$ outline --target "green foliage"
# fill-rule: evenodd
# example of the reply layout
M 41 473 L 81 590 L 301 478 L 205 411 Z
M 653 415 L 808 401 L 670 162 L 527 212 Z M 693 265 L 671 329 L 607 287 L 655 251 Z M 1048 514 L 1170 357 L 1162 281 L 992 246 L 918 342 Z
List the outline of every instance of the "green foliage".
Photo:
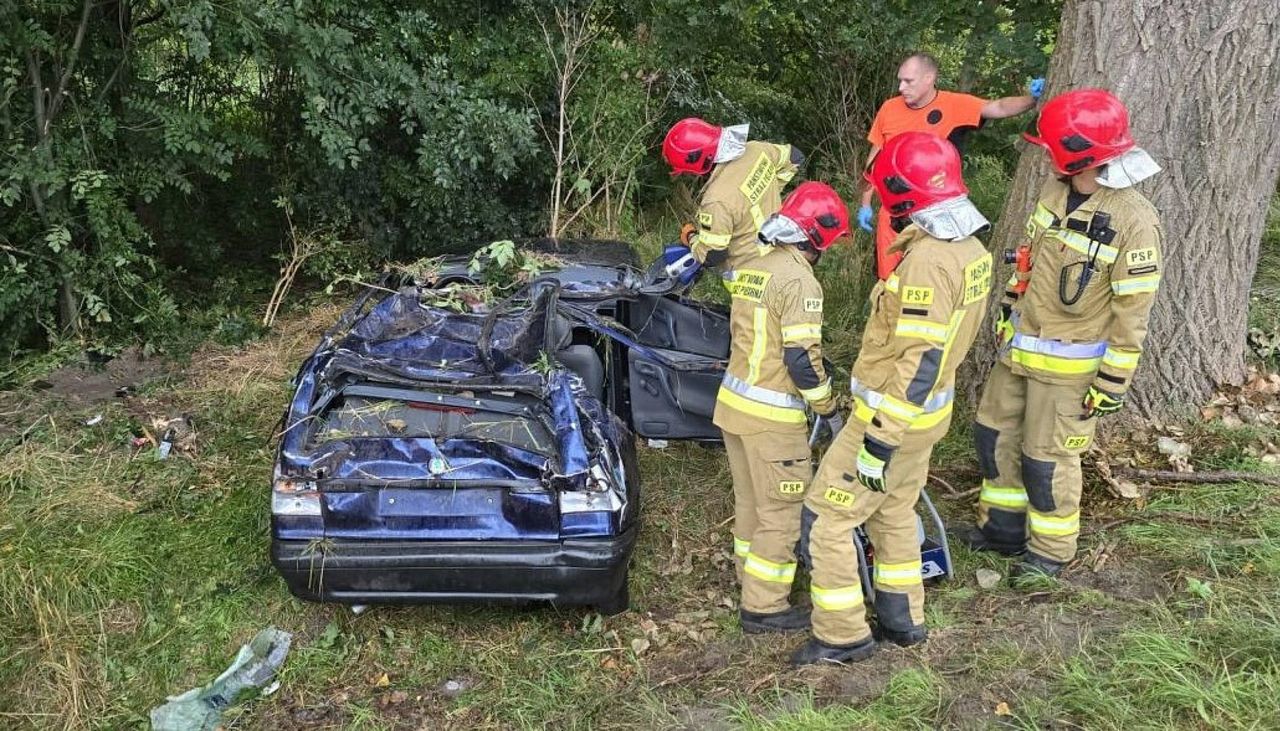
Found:
M 287 199 L 298 230 L 327 232 L 327 243 L 308 259 L 300 274 L 324 282 L 393 261 L 474 249 L 478 242 L 543 234 L 547 230 L 558 129 L 566 129 L 560 221 L 566 234 L 646 237 L 645 221 L 686 218 L 693 191 L 669 178 L 654 149 L 671 122 L 695 113 L 719 123 L 752 122 L 752 136 L 793 142 L 811 157 L 806 175 L 831 180 L 848 197 L 856 196 L 866 128 L 879 103 L 894 93 L 893 74 L 900 56 L 918 46 L 938 52 L 948 80 L 987 95 L 1017 92 L 1028 77 L 1041 72 L 1056 23 L 1056 0 L 961 4 L 873 0 L 854 8 L 834 0 L 629 3 L 441 2 L 419 7 L 395 3 L 260 3 L 247 0 L 99 3 L 52 1 L 5 5 L 0 11 L 0 338 L 9 354 L 47 346 L 71 334 L 82 347 L 114 348 L 129 340 L 165 347 L 198 310 L 252 306 L 269 294 L 287 225 L 273 201 Z M 556 10 L 584 21 L 588 37 L 562 114 L 556 63 L 568 47 Z M 997 127 L 974 146 L 995 184 L 1008 175 L 1013 127 Z M 244 283 L 229 299 L 216 299 L 214 283 L 230 277 Z

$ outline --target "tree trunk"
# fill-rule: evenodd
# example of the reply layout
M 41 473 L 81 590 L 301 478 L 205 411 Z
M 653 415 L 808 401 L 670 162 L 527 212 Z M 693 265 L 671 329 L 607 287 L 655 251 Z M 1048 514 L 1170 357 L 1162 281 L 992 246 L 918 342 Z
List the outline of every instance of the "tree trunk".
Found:
M 1250 286 L 1255 272 L 1270 196 L 1275 192 L 1280 163 L 1280 23 L 1275 0 L 1067 0 L 1049 75 L 1047 97 L 1067 90 L 1095 86 L 1110 89 L 1129 107 L 1134 138 L 1165 170 L 1139 186 L 1160 212 L 1165 260 L 1161 284 L 1130 402 L 1144 416 L 1203 402 L 1218 384 L 1240 384 L 1245 376 L 1245 338 Z M 1050 170 L 1041 148 L 1026 145 L 993 238 L 996 254 L 1019 243 L 1041 183 Z M 978 369 L 984 376 L 995 355 L 990 347 L 978 348 Z

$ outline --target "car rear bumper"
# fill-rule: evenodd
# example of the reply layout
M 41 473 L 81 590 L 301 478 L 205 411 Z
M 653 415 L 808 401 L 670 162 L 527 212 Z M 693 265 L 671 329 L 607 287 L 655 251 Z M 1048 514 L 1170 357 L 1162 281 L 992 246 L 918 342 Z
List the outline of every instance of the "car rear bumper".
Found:
M 617 537 L 604 539 L 569 539 L 557 541 L 329 541 L 322 555 L 309 541 L 272 539 L 272 561 L 294 595 L 305 600 L 344 603 L 475 603 L 545 601 L 566 605 L 605 604 L 624 590 L 627 570 L 636 539 L 634 526 Z

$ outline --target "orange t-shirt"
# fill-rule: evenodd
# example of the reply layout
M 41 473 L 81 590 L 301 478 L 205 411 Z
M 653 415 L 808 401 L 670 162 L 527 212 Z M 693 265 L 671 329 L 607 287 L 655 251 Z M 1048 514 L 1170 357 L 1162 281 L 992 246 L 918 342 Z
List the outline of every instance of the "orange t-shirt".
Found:
M 963 147 L 964 138 L 969 130 L 979 127 L 982 122 L 981 111 L 987 100 L 967 94 L 939 90 L 929 104 L 917 109 L 909 108 L 902 96 L 896 96 L 886 101 L 877 112 L 867 138 L 875 147 L 883 147 L 888 139 L 907 131 L 925 131 L 947 139 L 959 149 Z M 891 228 L 888 210 L 880 207 L 875 234 L 876 262 L 877 275 L 881 279 L 887 279 L 901 260 L 903 253 L 887 251 L 897 235 Z
M 909 108 L 901 95 L 891 98 L 882 104 L 874 119 L 866 139 L 873 145 L 881 148 L 891 138 L 906 131 L 926 131 L 956 143 L 960 141 L 952 137 L 957 130 L 977 128 L 982 122 L 981 111 L 987 100 L 972 95 L 938 90 L 932 101 L 923 107 L 916 109 Z

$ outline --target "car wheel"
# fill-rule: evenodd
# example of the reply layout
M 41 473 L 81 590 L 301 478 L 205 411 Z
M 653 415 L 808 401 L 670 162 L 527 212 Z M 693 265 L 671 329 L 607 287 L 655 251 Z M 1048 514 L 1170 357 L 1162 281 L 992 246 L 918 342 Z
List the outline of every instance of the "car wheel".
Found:
M 622 583 L 620 588 L 608 599 L 595 605 L 596 611 L 603 615 L 608 616 L 616 615 L 628 611 L 630 602 L 629 593 L 629 572 L 624 574 Z

